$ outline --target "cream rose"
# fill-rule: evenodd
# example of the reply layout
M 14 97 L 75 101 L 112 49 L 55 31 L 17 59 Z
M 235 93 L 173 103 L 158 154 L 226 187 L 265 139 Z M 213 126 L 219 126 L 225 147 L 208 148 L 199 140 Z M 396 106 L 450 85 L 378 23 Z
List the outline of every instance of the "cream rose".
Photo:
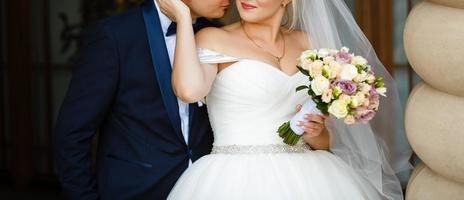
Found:
M 355 119 L 354 116 L 350 115 L 347 115 L 344 119 L 344 123 L 348 125 L 351 125 L 355 123 Z
M 329 63 L 329 68 L 331 75 L 331 79 L 338 77 L 340 74 L 341 66 L 338 62 L 334 61 L 333 61 Z
M 300 63 L 301 67 L 304 69 L 309 71 L 311 67 L 311 65 L 313 62 L 313 61 L 309 59 L 306 59 L 301 62 Z
M 323 60 L 324 64 L 329 64 L 334 61 L 335 61 L 335 58 L 332 56 L 326 56 L 328 57 L 324 57 Z
M 322 61 L 318 60 L 314 61 L 314 62 L 310 64 L 309 71 L 310 76 L 313 77 L 313 78 L 318 76 L 322 74 L 322 69 L 323 65 L 324 65 Z
M 355 97 L 359 103 L 360 104 L 362 104 L 365 100 L 366 98 L 364 93 L 360 92 L 356 93 Z
M 360 87 L 361 85 L 360 92 L 364 94 L 368 94 L 370 91 L 372 87 L 368 84 L 364 83 L 362 83 L 361 82 Z
M 342 68 L 340 74 L 340 78 L 343 80 L 350 80 L 350 81 L 354 79 L 358 74 L 357 69 L 354 65 L 348 64 L 344 64 Z
M 345 101 L 341 100 L 335 100 L 335 102 L 334 100 L 330 106 L 329 105 L 328 112 L 333 115 L 337 118 L 340 119 L 346 117 L 348 113 L 347 103 Z
M 329 89 L 330 85 L 330 84 L 329 80 L 321 75 L 317 75 L 311 82 L 311 88 L 316 95 L 322 95 L 325 90 Z
M 330 89 L 326 90 L 325 90 L 322 95 L 322 101 L 326 103 L 330 103 L 331 99 L 332 101 L 333 96 L 332 92 L 334 92 Z
M 339 97 L 339 100 L 341 100 L 345 102 L 347 104 L 348 104 L 351 98 L 350 96 L 345 94 L 341 94 Z

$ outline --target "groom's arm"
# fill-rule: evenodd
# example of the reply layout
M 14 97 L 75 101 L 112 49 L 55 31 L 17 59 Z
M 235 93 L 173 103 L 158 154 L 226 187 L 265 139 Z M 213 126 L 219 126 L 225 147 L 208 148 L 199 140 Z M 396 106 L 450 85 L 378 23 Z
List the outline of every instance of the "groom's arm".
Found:
M 54 141 L 56 170 L 60 180 L 64 192 L 69 199 L 98 199 L 99 197 L 95 176 L 91 169 L 91 140 L 107 115 L 117 87 L 118 77 L 118 54 L 115 46 L 116 44 L 109 32 L 105 30 L 104 25 L 100 24 L 84 34 L 84 42 L 81 51 L 81 55 L 73 69 L 73 76 L 66 96 L 60 110 L 55 130 Z

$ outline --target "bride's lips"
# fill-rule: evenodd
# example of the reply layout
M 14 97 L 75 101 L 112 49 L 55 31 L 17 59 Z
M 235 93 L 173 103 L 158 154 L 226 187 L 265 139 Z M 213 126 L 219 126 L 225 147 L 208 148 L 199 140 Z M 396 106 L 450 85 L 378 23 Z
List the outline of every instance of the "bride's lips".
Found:
M 242 2 L 241 1 L 242 8 L 245 10 L 249 10 L 257 8 L 258 7 Z

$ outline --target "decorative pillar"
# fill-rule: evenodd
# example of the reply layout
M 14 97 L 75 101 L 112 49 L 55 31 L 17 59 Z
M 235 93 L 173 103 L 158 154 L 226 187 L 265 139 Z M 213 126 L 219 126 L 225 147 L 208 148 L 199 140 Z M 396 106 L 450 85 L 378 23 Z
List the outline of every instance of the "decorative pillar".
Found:
M 404 43 L 407 56 L 413 68 L 424 81 L 416 86 L 409 98 L 406 109 L 405 123 L 408 139 L 413 149 L 423 162 L 414 171 L 409 182 L 406 194 L 406 200 L 421 200 L 444 199 L 451 200 L 464 198 L 464 0 L 424 0 L 413 9 L 408 18 L 404 34 Z

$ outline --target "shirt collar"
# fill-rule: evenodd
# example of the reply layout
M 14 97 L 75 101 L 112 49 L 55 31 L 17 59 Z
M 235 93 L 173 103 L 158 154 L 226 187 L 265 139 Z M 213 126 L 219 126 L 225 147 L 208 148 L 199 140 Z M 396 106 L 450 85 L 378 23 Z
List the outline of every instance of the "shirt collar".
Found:
M 159 17 L 161 25 L 162 31 L 163 31 L 163 35 L 166 35 L 167 31 L 169 27 L 172 22 L 172 20 L 171 20 L 163 13 L 161 11 L 158 5 L 156 0 L 152 0 L 155 2 L 155 6 L 157 10 Z

